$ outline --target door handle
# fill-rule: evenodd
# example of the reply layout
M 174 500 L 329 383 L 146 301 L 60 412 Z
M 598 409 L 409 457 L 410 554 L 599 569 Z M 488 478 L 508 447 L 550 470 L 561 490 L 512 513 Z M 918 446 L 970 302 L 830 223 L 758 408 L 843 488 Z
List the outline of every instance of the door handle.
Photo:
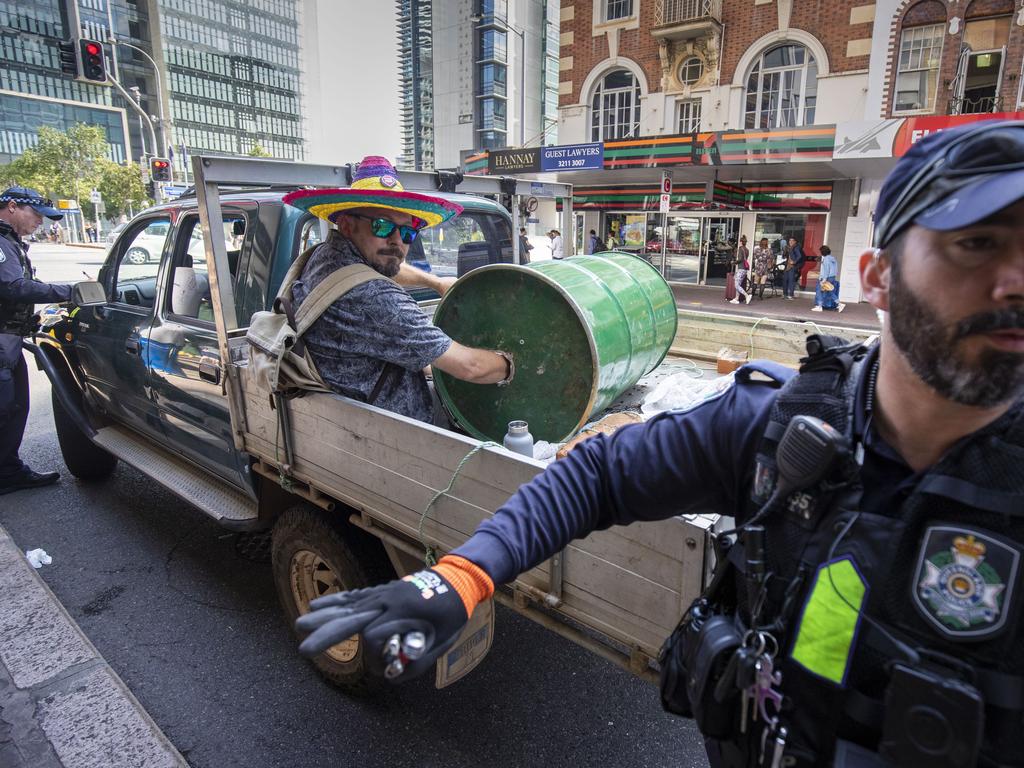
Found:
M 140 343 L 138 339 L 128 338 L 125 343 L 125 349 L 127 353 L 132 354 L 139 354 L 141 349 Z
M 204 362 L 200 362 L 199 367 L 199 377 L 203 380 L 208 381 L 214 384 L 219 384 L 221 376 L 221 369 L 218 363 Z

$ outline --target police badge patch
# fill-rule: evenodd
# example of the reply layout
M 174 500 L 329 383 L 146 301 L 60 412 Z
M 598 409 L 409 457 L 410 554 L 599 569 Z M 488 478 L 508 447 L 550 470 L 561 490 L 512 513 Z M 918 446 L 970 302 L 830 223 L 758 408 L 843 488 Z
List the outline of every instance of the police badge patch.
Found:
M 1020 554 L 1017 550 L 978 530 L 947 526 L 934 526 L 927 529 L 919 554 L 913 590 L 914 601 L 921 614 L 944 634 L 951 637 L 978 639 L 995 634 L 1005 623 L 1017 576 Z

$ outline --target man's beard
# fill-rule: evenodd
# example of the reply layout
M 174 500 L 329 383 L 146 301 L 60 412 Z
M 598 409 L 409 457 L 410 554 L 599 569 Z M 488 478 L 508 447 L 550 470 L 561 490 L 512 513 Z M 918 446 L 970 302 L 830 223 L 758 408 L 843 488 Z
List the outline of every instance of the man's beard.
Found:
M 383 248 L 376 251 L 376 257 L 372 260 L 371 265 L 374 269 L 386 277 L 394 277 L 399 271 L 404 257 L 400 250 L 396 248 Z
M 941 395 L 959 404 L 980 407 L 991 407 L 1012 401 L 1024 393 L 1024 354 L 993 349 L 983 349 L 974 363 L 968 362 L 960 350 L 961 341 L 975 334 L 1007 329 L 1024 329 L 1024 307 L 1015 307 L 972 315 L 948 325 L 906 285 L 894 261 L 891 275 L 889 323 L 893 339 L 916 374 L 927 384 Z

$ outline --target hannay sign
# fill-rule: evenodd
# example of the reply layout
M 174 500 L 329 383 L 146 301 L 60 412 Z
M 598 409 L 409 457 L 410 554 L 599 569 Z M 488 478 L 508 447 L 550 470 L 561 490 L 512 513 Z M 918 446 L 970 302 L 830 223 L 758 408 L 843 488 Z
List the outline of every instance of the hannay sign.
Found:
M 542 148 L 526 148 L 524 149 L 498 150 L 490 152 L 488 159 L 488 174 L 496 174 L 531 172 L 539 172 L 541 168 L 540 152 Z

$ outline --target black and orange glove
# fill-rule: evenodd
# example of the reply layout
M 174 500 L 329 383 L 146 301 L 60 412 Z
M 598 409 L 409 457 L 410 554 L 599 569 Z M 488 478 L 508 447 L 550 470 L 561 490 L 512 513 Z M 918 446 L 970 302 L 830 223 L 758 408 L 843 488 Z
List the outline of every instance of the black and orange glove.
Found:
M 396 683 L 411 679 L 428 670 L 439 656 L 452 646 L 476 605 L 493 595 L 494 585 L 489 576 L 472 562 L 456 556 L 445 556 L 433 567 L 382 585 L 330 595 L 310 601 L 311 611 L 295 620 L 298 631 L 311 633 L 300 645 L 299 650 L 303 655 L 314 656 L 356 634 L 362 635 L 367 671 Z

